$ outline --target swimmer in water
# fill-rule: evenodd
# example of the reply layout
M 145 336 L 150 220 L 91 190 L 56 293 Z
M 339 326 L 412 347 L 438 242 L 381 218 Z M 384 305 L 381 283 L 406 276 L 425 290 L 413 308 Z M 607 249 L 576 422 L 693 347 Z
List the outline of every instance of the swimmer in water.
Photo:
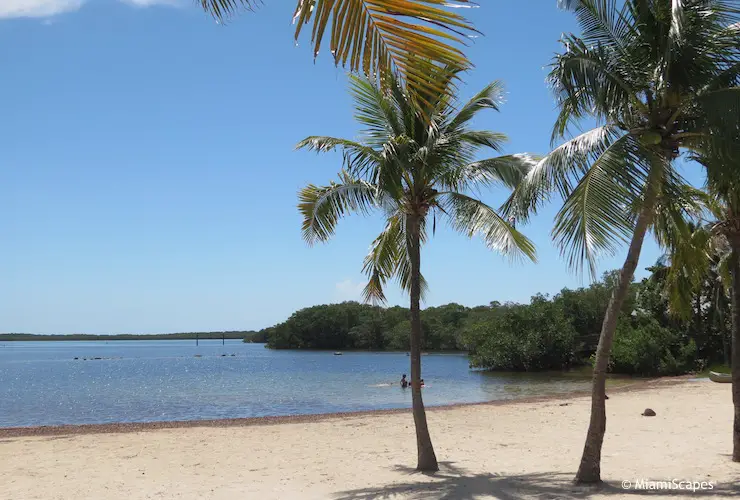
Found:
M 409 385 L 407 380 L 406 378 L 406 374 L 403 374 L 400 382 L 401 388 L 405 388 Z

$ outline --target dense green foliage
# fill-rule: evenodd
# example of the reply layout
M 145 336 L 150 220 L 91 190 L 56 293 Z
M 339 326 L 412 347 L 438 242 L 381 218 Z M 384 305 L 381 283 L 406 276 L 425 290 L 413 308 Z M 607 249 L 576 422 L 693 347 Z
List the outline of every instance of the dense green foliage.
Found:
M 687 339 L 678 333 L 660 325 L 657 319 L 641 315 L 631 320 L 625 317 L 618 325 L 612 352 L 610 369 L 615 372 L 626 373 L 633 373 L 639 375 L 676 375 L 688 372 L 695 368 L 696 342 L 692 339 Z
M 469 352 L 471 365 L 482 369 L 528 371 L 562 369 L 590 363 L 596 347 L 601 323 L 617 278 L 617 272 L 609 272 L 590 286 L 577 289 L 564 289 L 553 297 L 535 295 L 528 304 L 491 302 L 488 306 L 466 307 L 455 303 L 429 308 L 422 310 L 422 341 L 424 350 L 460 350 Z M 623 307 L 611 358 L 610 371 L 640 375 L 673 375 L 701 369 L 709 364 L 726 361 L 729 350 L 729 302 L 716 297 L 725 291 L 712 286 L 694 295 L 695 309 L 690 316 L 678 317 L 669 314 L 669 296 L 665 284 L 665 267 L 660 264 L 650 268 L 651 276 L 631 286 Z M 352 302 L 339 304 L 321 305 L 299 310 L 284 322 L 261 331 L 270 348 L 394 350 L 409 350 L 409 309 L 398 307 L 385 308 Z
M 566 317 L 561 304 L 539 295 L 534 297 L 529 305 L 512 304 L 494 308 L 485 318 L 472 324 L 465 334 L 466 343 L 471 350 L 471 366 L 502 370 L 539 370 L 558 369 L 567 367 L 574 361 L 576 332 L 572 324 Z

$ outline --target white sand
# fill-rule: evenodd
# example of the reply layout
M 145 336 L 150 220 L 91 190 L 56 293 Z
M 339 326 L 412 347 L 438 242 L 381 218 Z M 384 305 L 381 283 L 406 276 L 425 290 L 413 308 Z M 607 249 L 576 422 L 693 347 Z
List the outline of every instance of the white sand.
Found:
M 326 419 L 316 422 L 207 428 L 201 427 L 120 433 L 0 438 L 0 498 L 18 500 L 49 499 L 303 499 L 322 498 L 345 499 L 395 498 L 431 499 L 516 498 L 634 498 L 639 496 L 621 489 L 622 480 L 713 481 L 714 490 L 686 496 L 740 495 L 740 464 L 730 461 L 732 404 L 730 384 L 716 384 L 704 381 L 678 384 L 657 383 L 650 390 L 613 393 L 608 403 L 608 427 L 602 463 L 602 478 L 608 483 L 600 490 L 575 487 L 570 483 L 578 464 L 587 426 L 589 399 L 552 400 L 545 402 L 470 406 L 428 411 L 430 428 L 442 470 L 433 477 L 415 473 L 415 441 L 411 413 L 369 415 Z M 639 415 L 647 407 L 653 408 L 658 416 L 650 418 Z M 661 496 L 671 498 L 679 496 L 677 491 L 661 491 Z

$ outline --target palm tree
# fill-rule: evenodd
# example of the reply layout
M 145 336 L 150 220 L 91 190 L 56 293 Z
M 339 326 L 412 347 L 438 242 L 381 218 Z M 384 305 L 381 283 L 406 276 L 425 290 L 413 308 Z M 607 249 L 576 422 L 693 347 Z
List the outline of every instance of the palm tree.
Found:
M 430 87 L 435 83 L 424 77 L 431 69 L 423 66 L 444 67 L 450 65 L 467 69 L 470 65 L 460 47 L 475 30 L 469 22 L 454 10 L 472 6 L 470 0 L 297 0 L 293 21 L 296 26 L 294 36 L 297 42 L 305 26 L 310 23 L 314 58 L 318 56 L 325 36 L 329 38 L 329 48 L 336 65 L 347 67 L 353 72 L 362 71 L 369 79 L 393 70 L 402 76 L 415 91 L 441 91 Z M 241 9 L 254 10 L 263 0 L 199 0 L 202 7 L 221 23 Z
M 738 134 L 730 149 L 735 149 L 729 156 L 718 155 L 716 151 L 705 151 L 693 157 L 708 169 L 706 208 L 712 218 L 697 230 L 696 234 L 688 244 L 682 242 L 671 249 L 672 271 L 669 275 L 669 285 L 676 303 L 675 308 L 685 310 L 687 293 L 676 290 L 694 290 L 701 285 L 706 276 L 717 275 L 730 291 L 730 307 L 732 323 L 731 358 L 733 404 L 734 408 L 733 439 L 733 461 L 740 462 L 740 128 Z
M 553 132 L 553 141 L 566 136 L 570 125 L 591 118 L 602 125 L 577 136 L 551 151 L 527 176 L 506 209 L 522 218 L 535 211 L 555 191 L 565 200 L 556 218 L 553 236 L 571 267 L 578 269 L 584 261 L 595 275 L 595 261 L 600 254 L 614 252 L 624 242 L 629 242 L 628 253 L 604 319 L 594 365 L 591 419 L 576 482 L 591 483 L 600 481 L 600 457 L 606 427 L 605 394 L 606 371 L 619 312 L 633 278 L 646 232 L 652 229 L 661 240 L 664 230 L 688 231 L 682 215 L 684 183 L 673 164 L 683 150 L 697 150 L 735 127 L 740 113 L 739 11 L 734 2 L 719 0 L 582 0 L 570 2 L 583 35 L 565 35 L 562 40 L 564 51 L 555 57 L 549 76 L 560 110 Z
M 310 185 L 301 190 L 299 209 L 303 217 L 303 237 L 309 244 L 328 240 L 333 234 L 338 220 L 351 212 L 367 213 L 374 209 L 381 210 L 386 220 L 385 229 L 372 243 L 363 268 L 369 280 L 363 294 L 366 301 L 385 301 L 383 289 L 388 279 L 397 278 L 402 288 L 410 293 L 410 351 L 412 400 L 418 452 L 417 470 L 436 471 L 438 466 L 428 429 L 421 391 L 421 329 L 420 304 L 426 285 L 420 270 L 420 250 L 430 230 L 434 233 L 437 217 L 445 217 L 453 228 L 469 236 L 480 235 L 490 248 L 517 257 L 535 258 L 534 246 L 492 208 L 470 193 L 478 187 L 499 183 L 513 188 L 534 162 L 529 155 L 508 155 L 475 162 L 475 155 L 480 148 L 489 148 L 499 152 L 506 138 L 503 134 L 469 129 L 469 121 L 484 109 L 498 110 L 502 89 L 500 82 L 492 82 L 461 107 L 448 98 L 456 71 L 445 69 L 431 76 L 443 92 L 422 96 L 428 107 L 419 111 L 412 103 L 410 87 L 389 74 L 387 86 L 380 87 L 365 79 L 351 77 L 351 87 L 357 120 L 365 127 L 360 142 L 337 138 L 312 136 L 301 141 L 296 147 L 323 152 L 339 148 L 344 152 L 344 167 L 337 182 L 321 187 Z

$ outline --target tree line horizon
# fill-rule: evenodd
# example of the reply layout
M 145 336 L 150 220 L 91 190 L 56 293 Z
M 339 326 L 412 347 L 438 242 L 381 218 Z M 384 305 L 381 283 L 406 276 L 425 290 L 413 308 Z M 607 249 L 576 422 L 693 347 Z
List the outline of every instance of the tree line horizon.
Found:
M 464 306 L 454 302 L 421 310 L 423 350 L 468 352 L 472 367 L 500 371 L 528 371 L 561 370 L 592 365 L 603 317 L 618 278 L 618 271 L 610 271 L 586 287 L 564 288 L 554 295 L 534 294 L 528 303 L 493 301 L 486 305 Z M 721 299 L 714 284 L 695 292 L 692 298 L 696 307 L 686 317 L 674 317 L 668 313 L 670 299 L 666 284 L 667 267 L 660 261 L 647 269 L 652 273 L 640 281 L 632 283 L 621 313 L 621 327 L 617 333 L 609 372 L 645 376 L 676 375 L 701 371 L 710 366 L 729 365 L 731 328 L 729 300 Z M 376 351 L 409 351 L 409 309 L 401 306 L 380 307 L 353 301 L 316 305 L 297 310 L 287 320 L 244 337 L 245 342 L 263 342 L 271 349 L 357 350 Z

